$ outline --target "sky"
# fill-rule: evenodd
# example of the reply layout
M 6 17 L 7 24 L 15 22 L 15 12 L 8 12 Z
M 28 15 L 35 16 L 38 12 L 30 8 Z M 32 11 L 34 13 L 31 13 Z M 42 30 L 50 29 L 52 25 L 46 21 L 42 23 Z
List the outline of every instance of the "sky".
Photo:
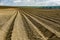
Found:
M 0 0 L 0 6 L 4 5 L 7 6 L 60 6 L 60 0 Z

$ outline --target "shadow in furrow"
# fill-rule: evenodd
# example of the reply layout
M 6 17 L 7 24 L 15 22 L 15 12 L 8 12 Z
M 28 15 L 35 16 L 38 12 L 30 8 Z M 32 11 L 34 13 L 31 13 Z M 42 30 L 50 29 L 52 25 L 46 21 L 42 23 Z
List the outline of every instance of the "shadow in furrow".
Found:
M 29 16 L 25 14 L 32 23 L 42 32 L 45 36 L 49 38 L 48 40 L 52 39 L 56 39 L 54 38 L 59 39 L 60 39 L 60 38 L 58 38 L 55 34 L 51 32 L 40 24 L 38 23 L 30 17 Z
M 36 14 L 32 14 L 34 15 L 42 18 L 55 23 L 60 25 L 60 22 L 56 22 L 59 20 L 52 19 L 54 20 L 50 20 L 53 18 L 45 17 L 44 15 Z M 31 13 L 30 12 L 30 14 L 31 14 Z
M 54 20 L 56 19 L 51 20 L 52 18 L 51 19 L 48 17 L 43 16 L 45 15 L 36 14 L 29 12 L 24 11 L 27 13 L 37 16 L 50 21 L 60 25 L 60 22 L 58 20 Z M 57 23 L 57 21 L 58 21 L 58 22 Z
M 41 17 L 42 18 L 50 21 L 60 25 L 60 22 L 57 22 L 57 20 L 55 21 L 48 18 L 50 17 L 44 17 L 39 15 L 39 17 Z M 38 15 L 37 14 L 37 16 L 38 16 Z
M 6 35 L 6 39 L 4 40 L 11 40 L 12 33 L 14 24 L 17 14 L 16 14 L 15 18 L 13 20 L 12 24 L 11 24 L 9 29 Z
M 48 23 L 47 21 L 51 22 L 51 21 L 45 19 L 43 22 L 45 22 L 47 25 L 50 25 L 50 27 L 51 27 L 56 30 L 60 32 L 60 25 L 52 22 L 52 23 Z M 40 20 L 40 17 L 36 16 L 32 14 L 32 15 L 30 14 L 31 16 L 36 17 L 38 20 Z M 54 24 L 52 25 L 52 23 Z M 42 18 L 43 19 L 43 18 Z M 42 20 L 41 21 L 42 21 Z M 45 20 L 46 20 L 46 21 Z M 55 24 L 56 24 L 56 25 Z M 51 25 L 52 25 L 52 26 Z
M 36 34 L 35 36 L 29 25 L 27 21 L 22 14 L 22 17 L 24 24 L 28 37 L 30 40 L 41 40 L 41 39 L 36 37 Z

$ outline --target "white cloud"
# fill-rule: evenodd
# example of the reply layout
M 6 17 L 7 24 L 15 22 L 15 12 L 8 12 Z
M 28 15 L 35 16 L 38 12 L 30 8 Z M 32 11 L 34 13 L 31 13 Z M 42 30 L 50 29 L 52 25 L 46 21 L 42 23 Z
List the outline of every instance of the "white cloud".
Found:
M 2 3 L 1 1 L 0 5 L 4 5 L 3 1 Z
M 35 2 L 34 0 L 13 0 L 14 3 L 18 3 L 22 2 L 26 3 L 30 2 L 28 3 Z
M 49 0 L 50 3 L 52 5 L 52 3 L 55 3 L 53 5 L 55 5 L 55 6 L 57 5 L 57 6 L 60 6 L 60 0 Z M 55 4 L 57 4 L 55 5 Z
M 27 0 L 27 2 L 31 2 L 31 0 Z
M 60 0 L 47 0 L 49 1 L 37 2 L 34 4 L 37 6 L 60 6 Z
M 22 0 L 13 0 L 14 3 L 22 2 Z
M 9 0 L 4 0 L 3 2 L 2 0 L 2 4 L 0 1 L 0 5 L 5 5 L 3 4 L 8 5 L 19 5 L 17 6 L 21 5 L 25 6 L 23 5 L 28 6 L 26 5 L 31 6 L 55 6 L 53 5 L 58 6 L 60 6 L 60 0 L 13 0 L 7 1 Z M 11 1 L 13 2 L 10 2 Z M 7 2 L 8 2 L 8 3 L 7 4 Z

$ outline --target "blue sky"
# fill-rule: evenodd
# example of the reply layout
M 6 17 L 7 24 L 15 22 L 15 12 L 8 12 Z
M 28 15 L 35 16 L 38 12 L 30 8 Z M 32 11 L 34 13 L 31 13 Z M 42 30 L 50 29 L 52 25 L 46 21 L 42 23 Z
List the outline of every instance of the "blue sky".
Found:
M 0 0 L 0 5 L 4 5 L 13 6 L 60 6 L 60 0 Z

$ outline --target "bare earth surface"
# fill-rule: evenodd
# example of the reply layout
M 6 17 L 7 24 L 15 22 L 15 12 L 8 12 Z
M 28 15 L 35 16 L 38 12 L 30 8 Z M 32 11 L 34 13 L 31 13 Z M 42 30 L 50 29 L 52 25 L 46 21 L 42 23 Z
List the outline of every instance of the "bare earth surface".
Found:
M 60 40 L 60 9 L 46 9 L 32 8 L 0 8 L 0 40 Z

